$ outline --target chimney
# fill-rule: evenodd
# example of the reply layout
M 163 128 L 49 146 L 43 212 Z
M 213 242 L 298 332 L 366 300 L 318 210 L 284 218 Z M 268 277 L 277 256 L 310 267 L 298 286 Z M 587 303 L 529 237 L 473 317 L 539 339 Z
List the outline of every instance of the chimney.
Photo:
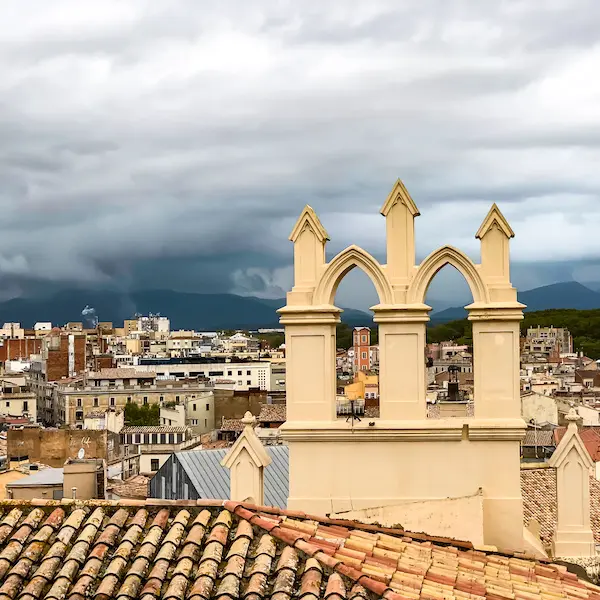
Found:
M 63 469 L 63 496 L 79 500 L 100 499 L 105 499 L 106 479 L 106 462 L 102 459 L 68 459 L 65 463 Z

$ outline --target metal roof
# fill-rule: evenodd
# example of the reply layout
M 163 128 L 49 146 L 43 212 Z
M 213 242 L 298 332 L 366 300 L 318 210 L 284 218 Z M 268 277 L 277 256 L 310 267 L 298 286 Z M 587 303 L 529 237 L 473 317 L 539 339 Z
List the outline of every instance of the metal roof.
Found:
M 8 483 L 6 487 L 24 487 L 50 485 L 62 485 L 64 476 L 63 473 L 63 468 L 46 468 L 36 472 L 24 478 Z
M 226 499 L 230 497 L 230 473 L 228 469 L 221 466 L 220 462 L 230 449 L 207 449 L 178 452 L 173 455 L 180 463 L 202 499 Z M 266 505 L 282 508 L 286 508 L 289 492 L 289 455 L 287 446 L 282 445 L 278 446 L 266 446 L 265 448 L 272 460 L 271 464 L 264 469 L 264 500 Z

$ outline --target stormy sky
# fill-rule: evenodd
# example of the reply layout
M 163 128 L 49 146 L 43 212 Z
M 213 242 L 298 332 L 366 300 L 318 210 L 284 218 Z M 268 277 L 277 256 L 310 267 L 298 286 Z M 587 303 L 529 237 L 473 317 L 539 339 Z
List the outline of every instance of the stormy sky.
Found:
M 597 0 L 430 0 L 224 1 L 176 0 L 2 0 L 0 8 L 0 299 L 46 293 L 63 288 L 98 287 L 126 290 L 158 288 L 280 297 L 291 285 L 292 246 L 286 239 L 304 204 L 312 204 L 330 234 L 328 256 L 356 242 L 384 261 L 384 220 L 378 211 L 397 177 L 404 181 L 423 215 L 417 220 L 418 258 L 448 242 L 479 258 L 474 234 L 492 202 L 497 202 L 517 234 L 512 246 L 514 284 L 523 289 L 565 280 L 600 283 L 600 5 Z M 376 299 L 366 279 L 354 273 L 344 281 L 337 297 L 340 305 L 362 307 Z M 450 304 L 467 293 L 464 282 L 443 270 L 430 293 Z

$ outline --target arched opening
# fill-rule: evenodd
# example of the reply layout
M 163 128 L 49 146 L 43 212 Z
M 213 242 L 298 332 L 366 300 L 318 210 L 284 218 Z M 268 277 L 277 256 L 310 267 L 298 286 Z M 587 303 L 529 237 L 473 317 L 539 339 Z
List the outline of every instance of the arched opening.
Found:
M 379 300 L 376 288 L 370 277 L 360 268 L 350 268 L 337 287 L 333 303 L 344 310 L 341 316 L 342 321 L 336 328 L 336 418 L 351 421 L 358 419 L 379 417 L 379 359 L 378 330 L 369 307 L 377 304 Z
M 463 274 L 449 262 L 439 269 L 428 283 L 426 290 L 425 303 L 432 307 L 427 332 L 425 353 L 427 385 L 427 418 L 443 418 L 473 416 L 474 386 L 473 363 L 473 343 L 471 322 L 467 320 L 468 314 L 464 307 L 474 301 L 472 290 Z

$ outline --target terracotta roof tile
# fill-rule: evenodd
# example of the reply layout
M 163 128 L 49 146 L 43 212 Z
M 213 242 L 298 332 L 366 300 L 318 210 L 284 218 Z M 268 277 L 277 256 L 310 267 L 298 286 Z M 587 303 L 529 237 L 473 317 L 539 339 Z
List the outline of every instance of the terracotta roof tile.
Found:
M 416 599 L 441 600 L 547 600 L 552 597 L 577 600 L 600 600 L 600 588 L 580 581 L 562 566 L 538 562 L 515 555 L 492 554 L 474 550 L 469 543 L 408 533 L 402 530 L 305 515 L 299 511 L 284 511 L 231 502 L 163 503 L 153 500 L 140 507 L 139 502 L 35 502 L 3 501 L 0 505 L 0 572 L 0 600 L 174 600 L 185 599 L 304 600 L 364 600 L 377 596 L 389 600 Z

